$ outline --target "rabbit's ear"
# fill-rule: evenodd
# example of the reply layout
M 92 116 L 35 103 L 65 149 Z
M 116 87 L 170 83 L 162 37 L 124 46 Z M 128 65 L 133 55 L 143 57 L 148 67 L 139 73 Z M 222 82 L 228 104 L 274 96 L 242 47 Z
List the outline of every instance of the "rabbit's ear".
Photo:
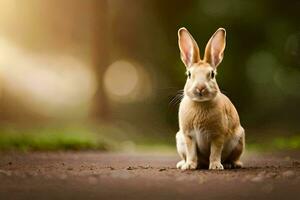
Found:
M 186 28 L 180 28 L 178 31 L 178 42 L 181 55 L 181 58 L 183 62 L 187 68 L 191 66 L 191 65 L 200 61 L 200 54 L 198 46 L 196 42 Z
M 219 28 L 213 35 L 208 42 L 206 46 L 205 52 L 204 61 L 209 62 L 211 66 L 216 68 L 221 62 L 222 61 L 225 48 L 226 44 L 226 32 L 224 28 Z

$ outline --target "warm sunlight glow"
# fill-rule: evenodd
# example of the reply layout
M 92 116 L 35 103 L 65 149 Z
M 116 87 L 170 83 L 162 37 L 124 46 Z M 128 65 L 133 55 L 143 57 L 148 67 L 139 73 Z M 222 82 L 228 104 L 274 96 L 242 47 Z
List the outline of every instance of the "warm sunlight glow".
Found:
M 107 92 L 110 98 L 115 101 L 122 102 L 129 102 L 136 101 L 144 99 L 150 95 L 151 91 L 151 83 L 149 79 L 149 75 L 139 66 L 127 61 L 123 60 L 119 60 L 110 65 L 107 70 L 104 76 L 104 85 Z
M 30 111 L 45 116 L 55 117 L 59 116 L 64 117 L 71 117 L 75 115 L 79 116 L 88 114 L 88 108 L 94 96 L 97 87 L 94 75 L 90 68 L 75 58 L 67 55 L 47 55 L 30 52 L 19 47 L 7 40 L 0 38 L 0 81 L 2 89 L 5 93 L 8 99 L 12 99 L 12 102 L 17 102 Z
M 137 85 L 138 81 L 138 73 L 134 65 L 126 61 L 118 61 L 109 66 L 109 67 L 105 74 L 104 78 L 104 82 L 106 90 L 113 95 L 120 96 L 126 96 L 131 94 L 134 90 Z

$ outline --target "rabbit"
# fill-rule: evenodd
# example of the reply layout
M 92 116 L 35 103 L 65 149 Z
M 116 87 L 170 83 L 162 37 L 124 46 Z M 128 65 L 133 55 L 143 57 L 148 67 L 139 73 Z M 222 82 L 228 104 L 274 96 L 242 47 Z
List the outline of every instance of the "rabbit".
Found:
M 239 160 L 245 148 L 245 132 L 243 128 L 240 124 L 239 116 L 236 109 L 229 99 L 220 90 L 216 81 L 217 69 L 223 58 L 226 42 L 226 32 L 224 28 L 219 28 L 212 36 L 206 45 L 204 57 L 201 59 L 198 45 L 186 28 L 179 28 L 178 35 L 178 40 L 181 58 L 186 68 L 187 79 L 185 84 L 183 97 L 180 103 L 179 110 L 179 130 L 176 135 L 176 144 L 178 153 L 181 159 L 177 164 L 177 168 L 183 170 L 192 170 L 198 168 L 205 167 L 211 170 L 223 170 L 224 168 L 241 168 L 244 164 Z

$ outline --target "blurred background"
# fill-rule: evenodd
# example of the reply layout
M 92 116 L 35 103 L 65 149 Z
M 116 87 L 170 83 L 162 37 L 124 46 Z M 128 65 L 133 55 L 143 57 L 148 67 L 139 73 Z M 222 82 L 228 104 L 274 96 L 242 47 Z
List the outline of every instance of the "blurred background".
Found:
M 175 152 L 175 134 L 178 130 L 177 115 L 179 101 L 175 96 L 185 83 L 185 68 L 180 59 L 177 41 L 177 30 L 184 25 L 189 30 L 197 41 L 202 53 L 209 38 L 220 26 L 227 29 L 227 45 L 223 62 L 219 67 L 217 80 L 222 91 L 232 100 L 240 114 L 241 122 L 246 130 L 248 148 L 254 150 L 295 149 L 300 148 L 300 33 L 300 1 L 294 0 L 284 4 L 280 1 L 264 0 L 243 1 L 239 0 L 224 1 L 220 0 L 175 0 L 171 1 L 147 0 L 28 0 L 24 1 L 10 0 L 0 0 L 0 149 L 5 150 L 15 149 L 21 150 L 93 149 L 131 151 L 142 150 L 170 150 Z

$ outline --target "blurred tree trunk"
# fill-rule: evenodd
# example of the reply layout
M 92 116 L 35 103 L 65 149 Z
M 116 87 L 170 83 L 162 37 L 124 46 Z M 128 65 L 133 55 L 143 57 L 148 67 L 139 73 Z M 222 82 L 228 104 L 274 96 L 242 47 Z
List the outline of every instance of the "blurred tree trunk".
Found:
M 92 63 L 94 67 L 95 71 L 97 75 L 98 85 L 98 89 L 95 96 L 94 104 L 92 113 L 93 117 L 97 119 L 106 121 L 110 119 L 110 109 L 106 93 L 104 87 L 103 83 L 104 73 L 110 63 L 109 52 L 109 36 L 108 31 L 109 33 L 108 14 L 108 4 L 107 0 L 93 0 L 92 23 L 92 38 L 91 42 L 92 52 Z

